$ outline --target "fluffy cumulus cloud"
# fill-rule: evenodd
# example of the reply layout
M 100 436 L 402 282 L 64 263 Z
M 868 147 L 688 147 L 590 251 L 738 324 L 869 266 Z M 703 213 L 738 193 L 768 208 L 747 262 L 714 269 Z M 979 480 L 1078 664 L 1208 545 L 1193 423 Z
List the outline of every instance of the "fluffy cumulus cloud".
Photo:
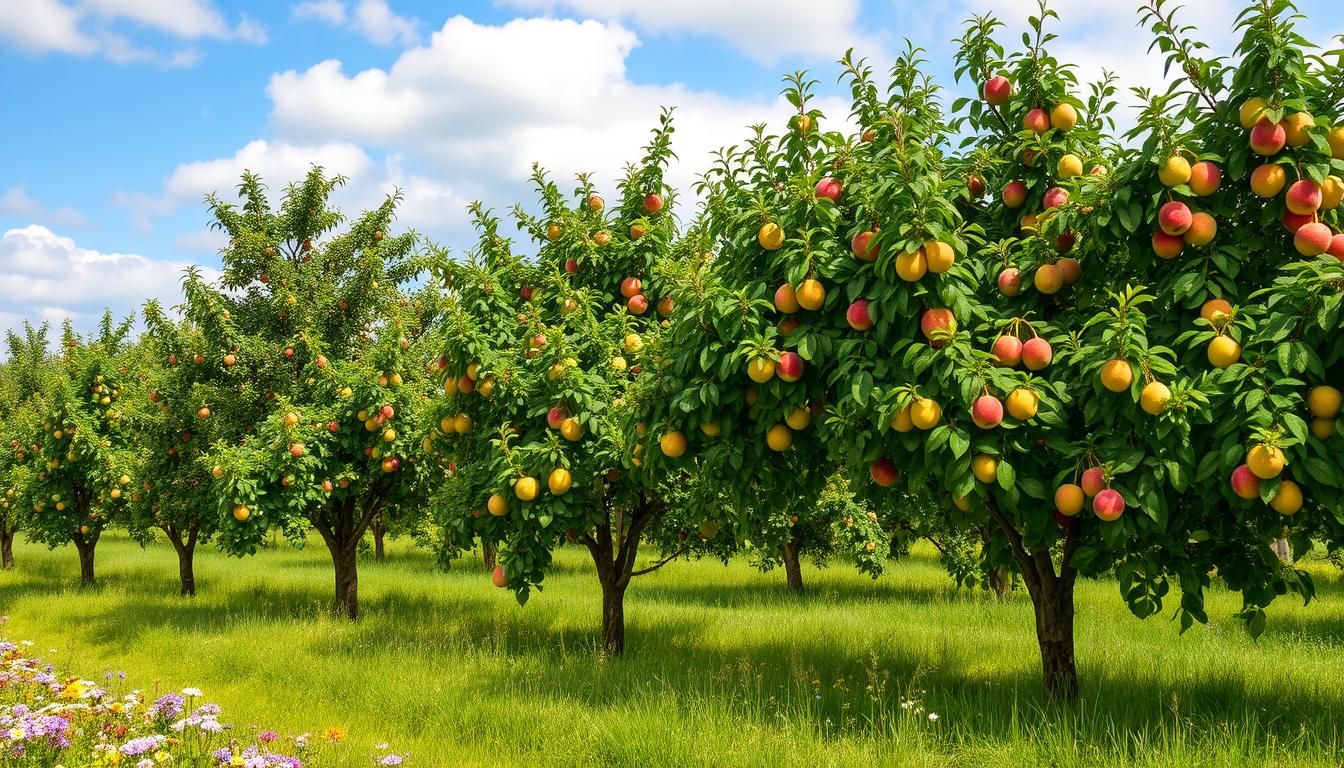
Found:
M 664 105 L 677 108 L 674 147 L 680 158 L 669 179 L 683 191 L 709 163 L 711 151 L 743 139 L 751 123 L 770 121 L 781 126 L 791 108 L 781 99 L 735 99 L 674 84 L 652 85 L 630 81 L 625 60 L 639 42 L 635 33 L 618 22 L 524 19 L 488 26 L 457 16 L 432 35 L 428 44 L 405 51 L 389 68 L 347 73 L 339 60 L 323 61 L 304 71 L 288 71 L 271 77 L 272 127 L 293 149 L 340 145 L 395 155 L 379 164 L 372 179 L 355 180 L 382 188 L 406 180 L 407 215 L 415 226 L 441 232 L 465 220 L 459 202 L 479 198 L 501 207 L 522 195 L 532 161 L 539 162 L 565 184 L 576 172 L 591 171 L 608 190 L 627 162 L 637 158 Z M 822 103 L 829 115 L 845 115 L 842 104 Z M 200 174 L 184 166 L 175 176 Z
M 772 64 L 784 57 L 801 55 L 831 60 L 851 46 L 875 55 L 880 49 L 880 41 L 865 32 L 858 22 L 862 0 L 734 0 L 678 0 L 674 2 L 650 2 L 646 0 L 505 0 L 506 5 L 532 12 L 571 13 L 588 18 L 624 21 L 640 30 L 655 34 L 693 33 L 717 38 L 760 62 Z
M 294 6 L 292 12 L 296 19 L 318 21 L 332 26 L 347 27 L 375 44 L 408 46 L 418 42 L 420 35 L 420 22 L 416 19 L 399 15 L 393 10 L 386 0 L 359 0 L 349 5 L 341 0 L 307 0 Z
M 182 41 L 194 41 L 206 38 L 239 41 L 258 45 L 266 42 L 266 32 L 260 24 L 243 14 L 232 24 L 207 0 L 4 0 L 0 5 L 0 42 L 34 54 L 52 52 L 83 56 L 98 54 L 116 63 L 148 62 L 168 66 L 190 66 L 200 58 L 199 52 L 188 49 L 160 51 L 136 45 L 121 29 L 148 28 Z
M 187 262 L 153 260 L 134 254 L 103 253 L 78 246 L 72 238 L 61 236 L 42 225 L 7 230 L 0 239 L 0 316 L 0 322 L 18 318 L 58 320 L 71 316 L 79 327 L 88 327 L 106 306 L 121 316 L 134 312 L 149 298 L 171 299 L 179 294 L 179 282 Z

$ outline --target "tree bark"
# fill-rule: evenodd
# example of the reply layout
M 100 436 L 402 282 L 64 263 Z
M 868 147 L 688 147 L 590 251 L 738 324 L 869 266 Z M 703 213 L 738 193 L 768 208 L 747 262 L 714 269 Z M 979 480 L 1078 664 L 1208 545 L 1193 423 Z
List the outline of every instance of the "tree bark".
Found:
M 485 570 L 491 573 L 497 565 L 496 551 L 493 545 L 483 541 L 481 544 L 482 554 Z
M 991 589 L 999 600 L 1003 600 L 1010 597 L 1014 588 L 1014 583 L 1012 574 L 1003 566 L 991 568 L 988 574 L 988 582 Z
M 1074 588 L 1077 572 L 1070 564 L 1078 545 L 1077 523 L 1072 523 L 1065 531 L 1065 540 L 1058 575 L 1049 548 L 1039 545 L 1028 551 L 1020 534 L 991 497 L 988 506 L 991 515 L 1007 538 L 1033 604 L 1039 649 L 1041 656 L 1044 686 L 1048 697 L 1066 703 L 1076 702 L 1078 695 L 1078 681 L 1074 648 Z
M 358 618 L 357 539 L 354 543 L 334 541 L 327 541 L 332 556 L 335 576 L 335 595 L 334 608 L 337 613 L 342 613 L 351 620 Z
M 624 653 L 625 642 L 625 629 L 623 603 L 625 592 L 629 582 L 621 583 L 619 579 L 608 580 L 602 579 L 602 646 L 603 654 L 609 656 L 618 656 Z
M 1040 596 L 1033 595 L 1037 634 L 1042 660 L 1044 682 L 1047 693 L 1050 697 L 1061 701 L 1072 702 L 1078 698 L 1078 682 L 1074 649 L 1074 579 L 1067 577 L 1055 577 L 1052 573 L 1050 578 L 1042 582 L 1047 585 Z
M 170 526 L 164 529 L 179 556 L 180 595 L 184 597 L 194 597 L 196 593 L 194 574 L 194 549 L 197 542 L 199 526 L 193 526 L 185 539 L 177 529 Z
M 82 536 L 75 536 L 74 542 L 79 555 L 81 574 L 81 585 L 86 586 L 92 585 L 95 581 L 94 562 L 96 543 L 96 536 L 86 539 Z
M 374 540 L 375 558 L 375 562 L 384 562 L 386 558 L 384 537 L 385 539 L 386 527 L 381 511 L 375 518 L 371 526 Z
M 1277 557 L 1284 563 L 1292 563 L 1292 555 L 1291 546 L 1286 538 L 1277 538 L 1273 544 L 1273 549 Z
M 8 530 L 0 531 L 0 566 L 5 570 L 12 570 L 14 567 L 13 554 L 13 546 L 14 532 Z
M 796 538 L 792 538 L 782 546 L 781 555 L 785 571 L 787 589 L 794 592 L 801 592 L 803 588 L 802 570 L 799 555 L 799 543 Z

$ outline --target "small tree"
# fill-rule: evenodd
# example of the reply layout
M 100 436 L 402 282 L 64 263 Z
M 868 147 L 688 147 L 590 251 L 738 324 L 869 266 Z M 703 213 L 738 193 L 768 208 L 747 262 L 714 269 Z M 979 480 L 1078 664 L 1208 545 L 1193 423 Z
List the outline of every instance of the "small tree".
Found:
M 157 302 L 149 301 L 144 310 L 147 332 L 142 341 L 146 396 L 137 404 L 144 413 L 137 442 L 141 452 L 142 479 L 140 491 L 132 495 L 125 526 L 142 545 L 152 541 L 160 530 L 174 547 L 179 559 L 180 595 L 195 596 L 194 555 L 197 545 L 207 542 L 218 530 L 223 520 L 208 488 L 214 477 L 199 459 L 217 442 L 236 445 L 257 421 L 256 404 L 247 394 L 248 366 L 239 366 L 240 350 L 231 348 L 222 354 L 199 328 L 187 321 L 175 322 L 166 316 Z M 230 319 L 231 311 L 220 306 L 210 307 L 221 322 Z M 190 269 L 187 281 L 199 281 L 199 272 Z
M 447 546 L 458 551 L 471 547 L 476 537 L 500 547 L 494 583 L 514 589 L 521 604 L 544 579 L 555 548 L 567 541 L 583 542 L 592 556 L 603 594 L 602 649 L 619 655 L 625 647 L 624 595 L 632 578 L 660 567 L 667 559 L 644 568 L 636 567 L 640 545 L 651 537 L 664 541 L 673 556 L 689 546 L 674 539 L 667 521 L 673 498 L 691 498 L 699 484 L 673 489 L 679 472 L 662 454 L 679 455 L 686 445 L 648 428 L 643 415 L 657 393 L 661 319 L 676 316 L 658 267 L 678 247 L 663 170 L 670 156 L 671 117 L 665 114 L 642 161 L 625 174 L 614 221 L 586 177 L 580 177 L 575 208 L 569 207 L 557 187 L 538 170 L 533 177 L 542 198 L 540 219 L 515 211 L 521 226 L 542 244 L 535 262 L 519 257 L 498 231 L 498 221 L 480 206 L 472 206 L 480 237 L 478 247 L 461 261 L 440 265 L 452 302 L 444 329 L 444 392 L 438 415 L 442 442 L 458 468 L 437 498 Z
M 73 542 L 79 554 L 82 585 L 93 584 L 96 546 L 104 530 L 124 514 L 137 466 L 133 428 L 128 422 L 124 401 L 133 400 L 137 383 L 133 375 L 127 375 L 128 343 L 133 317 L 116 324 L 110 312 L 106 312 L 96 332 L 80 338 L 67 320 L 63 331 L 62 354 L 46 376 L 37 431 L 30 436 L 27 472 L 15 473 L 14 502 L 33 512 L 27 516 L 30 537 L 53 548 Z
M 13 544 L 15 535 L 24 522 L 23 506 L 15 500 L 16 489 L 26 483 L 31 471 L 31 456 L 36 450 L 29 441 L 36 432 L 45 413 L 44 386 L 50 382 L 53 359 L 49 350 L 48 329 L 47 323 L 35 328 L 25 321 L 22 335 L 9 330 L 6 335 L 8 359 L 0 369 L 0 442 L 7 446 L 0 454 L 0 488 L 4 488 L 4 496 L 0 500 L 0 567 L 7 571 L 14 567 Z
M 419 441 L 427 429 L 420 422 L 428 393 L 423 347 L 438 304 L 433 291 L 411 292 L 410 285 L 425 263 L 415 254 L 415 235 L 387 236 L 399 198 L 395 196 L 353 221 L 347 232 L 335 232 L 344 218 L 329 206 L 329 194 L 344 181 L 314 168 L 302 182 L 289 187 L 273 211 L 258 178 L 246 174 L 240 187 L 241 207 L 210 198 L 215 224 L 229 235 L 231 245 L 223 252 L 224 276 L 216 288 L 192 274 L 186 282 L 187 319 L 201 329 L 210 348 L 201 353 L 212 363 L 234 353 L 247 375 L 235 374 L 240 402 L 255 404 L 255 428 L 239 442 L 217 441 L 199 461 L 215 478 L 209 485 L 223 524 L 217 538 L 224 550 L 240 555 L 252 553 L 272 525 L 300 546 L 310 527 L 320 534 L 334 561 L 336 610 L 352 619 L 358 615 L 358 543 L 376 518 L 410 509 L 423 494 Z

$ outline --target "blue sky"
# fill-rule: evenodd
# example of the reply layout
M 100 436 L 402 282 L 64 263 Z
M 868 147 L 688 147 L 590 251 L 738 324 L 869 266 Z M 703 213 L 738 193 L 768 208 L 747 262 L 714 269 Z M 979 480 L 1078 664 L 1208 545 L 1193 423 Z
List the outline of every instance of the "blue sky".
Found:
M 676 0 L 506 0 L 441 3 L 404 0 L 0 0 L 0 158 L 0 328 L 28 319 L 72 317 L 82 326 L 105 304 L 126 312 L 153 295 L 172 300 L 180 271 L 187 263 L 217 264 L 218 235 L 208 232 L 201 197 L 211 189 L 228 193 L 243 167 L 259 170 L 276 189 L 316 161 L 352 176 L 341 202 L 352 209 L 373 204 L 394 187 L 408 195 L 401 221 L 453 247 L 467 242 L 462 206 L 477 197 L 500 209 L 526 194 L 527 164 L 539 160 L 563 180 L 581 169 L 609 181 L 646 137 L 661 104 L 679 106 L 677 183 L 691 180 L 712 148 L 738 140 L 751 121 L 782 120 L 788 109 L 778 97 L 782 73 L 811 69 L 836 120 L 843 118 L 834 60 L 853 45 L 882 67 L 907 35 L 928 50 L 934 73 L 953 95 L 971 89 L 951 80 L 952 40 L 969 14 L 992 11 L 1019 31 L 1035 0 Z M 1145 55 L 1146 33 L 1136 28 L 1135 2 L 1056 1 L 1063 41 L 1053 50 L 1093 79 L 1103 66 L 1122 72 L 1127 84 L 1158 84 L 1161 62 Z M 1187 0 L 1184 18 L 1220 51 L 1229 51 L 1236 0 Z M 1303 33 L 1321 43 L 1344 30 L 1344 12 L 1331 0 L 1298 2 L 1308 19 Z

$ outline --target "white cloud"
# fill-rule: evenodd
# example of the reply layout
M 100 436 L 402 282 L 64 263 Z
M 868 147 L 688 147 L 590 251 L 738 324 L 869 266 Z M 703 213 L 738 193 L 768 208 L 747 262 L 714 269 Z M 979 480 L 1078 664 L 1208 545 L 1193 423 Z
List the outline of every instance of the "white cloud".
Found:
M 295 18 L 302 20 L 316 20 L 332 26 L 347 26 L 371 42 L 381 45 L 394 45 L 409 46 L 419 42 L 420 20 L 412 18 L 400 16 L 393 11 L 386 0 L 358 0 L 351 9 L 342 0 L 307 0 L 293 7 L 292 12 Z
M 152 260 L 139 255 L 101 252 L 80 247 L 71 238 L 58 235 L 45 227 L 34 225 L 5 231 L 0 243 L 0 319 L 12 317 L 60 320 L 67 316 L 78 318 L 94 318 L 107 306 L 120 316 L 135 312 L 148 298 L 160 298 L 172 304 L 180 293 L 179 282 L 187 262 Z M 213 270 L 204 270 L 209 278 L 218 276 Z
M 293 7 L 292 12 L 296 19 L 305 20 L 316 20 L 332 25 L 343 25 L 346 20 L 346 11 L 345 4 L 339 0 L 309 0 Z
M 273 76 L 267 91 L 273 102 L 272 122 L 278 134 L 305 144 L 342 142 L 400 153 L 403 164 L 447 190 L 445 199 L 482 199 L 499 206 L 527 193 L 523 184 L 536 160 L 563 181 L 580 171 L 593 171 L 608 190 L 628 161 L 637 159 L 663 105 L 678 108 L 674 148 L 680 158 L 668 179 L 679 188 L 688 189 L 693 178 L 708 165 L 710 151 L 746 138 L 748 124 L 767 121 L 780 128 L 791 109 L 783 99 L 734 99 L 677 85 L 644 85 L 629 80 L 625 61 L 639 41 L 634 33 L 615 22 L 521 19 L 493 27 L 455 16 L 433 35 L 427 45 L 405 51 L 389 69 L 371 69 L 348 75 L 337 60 L 324 61 L 303 72 L 289 71 Z M 834 119 L 843 120 L 847 109 L 835 100 L 820 103 Z
M 245 17 L 238 28 L 232 28 L 209 0 L 80 0 L 81 7 L 97 18 L 107 21 L 122 19 L 156 29 L 182 39 L 196 39 L 206 37 L 221 39 L 242 39 L 247 42 L 264 43 L 265 37 L 256 24 Z
M 358 28 L 372 42 L 383 45 L 397 44 L 402 45 L 411 45 L 417 42 L 419 22 L 411 18 L 399 16 L 391 10 L 386 0 L 360 0 L 355 9 L 355 17 Z
M 215 39 L 240 41 L 260 45 L 266 42 L 266 30 L 257 22 L 243 13 L 236 24 L 230 25 L 209 0 L 27 0 L 4 0 L 0 5 L 0 41 L 7 40 L 19 49 L 34 53 L 55 52 L 83 56 L 100 54 L 114 63 L 146 62 L 172 67 L 193 65 L 201 55 L 194 51 L 159 52 L 134 44 L 120 28 L 149 28 L 181 40 Z
M 80 12 L 55 0 L 6 0 L 0 3 L 0 39 L 6 39 L 21 49 L 36 53 L 51 51 L 83 56 L 93 54 L 99 47 L 99 42 L 79 29 Z
M 88 226 L 88 220 L 81 212 L 67 206 L 49 210 L 27 192 L 25 184 L 20 183 L 0 194 L 0 211 L 5 213 L 35 221 L 46 221 L 64 227 L 83 229 Z
M 707 0 L 678 0 L 674 3 L 646 0 L 505 0 L 505 4 L 535 12 L 554 12 L 567 10 L 584 17 L 628 22 L 639 29 L 658 34 L 687 32 L 719 38 L 760 62 L 771 64 L 783 57 L 798 54 L 834 60 L 852 46 L 873 55 L 880 54 L 881 44 L 859 26 L 861 0 Z

